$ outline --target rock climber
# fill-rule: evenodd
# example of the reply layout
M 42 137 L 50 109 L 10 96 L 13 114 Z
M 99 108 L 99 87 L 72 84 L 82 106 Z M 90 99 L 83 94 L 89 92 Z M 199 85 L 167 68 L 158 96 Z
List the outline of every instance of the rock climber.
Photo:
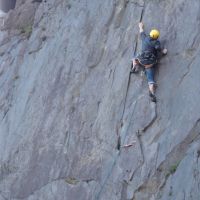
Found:
M 140 36 L 142 43 L 142 49 L 141 54 L 140 54 L 135 58 L 133 58 L 132 63 L 131 73 L 137 73 L 139 70 L 139 66 L 143 66 L 145 70 L 145 72 L 149 87 L 149 95 L 152 101 L 155 102 L 156 102 L 155 90 L 156 84 L 154 79 L 155 65 L 157 62 L 158 57 L 158 53 L 160 52 L 165 55 L 166 53 L 167 55 L 167 49 L 161 49 L 161 45 L 159 40 L 158 39 L 160 35 L 159 31 L 156 29 L 151 30 L 149 36 L 145 34 L 144 29 L 144 25 L 141 21 L 139 24 L 139 28 Z

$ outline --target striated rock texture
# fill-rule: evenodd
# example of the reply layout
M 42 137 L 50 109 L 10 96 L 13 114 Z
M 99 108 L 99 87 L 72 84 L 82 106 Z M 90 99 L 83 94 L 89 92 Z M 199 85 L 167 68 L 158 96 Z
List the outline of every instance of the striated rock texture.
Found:
M 200 96 L 200 0 L 149 0 L 145 2 L 141 0 L 70 0 L 26 1 L 18 0 L 15 9 L 9 12 L 0 34 L 0 200 L 200 200 L 200 106 L 199 102 Z M 161 59 L 157 67 L 156 79 L 158 84 L 157 93 L 158 102 L 156 105 L 149 100 L 146 79 L 141 75 L 133 75 L 129 76 L 130 62 L 134 52 L 138 53 L 140 46 L 138 38 L 138 23 L 142 19 L 145 24 L 145 30 L 149 31 L 152 27 L 157 27 L 161 32 L 161 42 L 168 50 L 168 55 Z M 132 143 L 130 147 L 123 146 Z

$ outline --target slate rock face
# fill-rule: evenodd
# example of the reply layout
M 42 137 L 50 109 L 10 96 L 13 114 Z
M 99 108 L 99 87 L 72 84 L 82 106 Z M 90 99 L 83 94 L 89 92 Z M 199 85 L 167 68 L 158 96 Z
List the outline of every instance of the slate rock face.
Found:
M 0 200 L 69 200 L 195 200 L 200 199 L 200 164 L 199 160 L 200 152 L 200 108 L 199 104 L 200 92 L 199 88 L 200 82 L 199 54 L 200 50 L 200 4 L 199 0 L 136 1 L 110 0 L 101 1 L 93 0 L 50 0 L 46 2 L 17 1 L 16 9 L 9 12 L 0 36 Z M 162 43 L 168 50 L 168 55 L 162 58 L 157 67 L 156 80 L 158 85 L 157 92 L 158 104 L 149 101 L 147 84 L 144 74 L 129 75 L 130 64 L 134 51 L 139 54 L 140 44 L 138 37 L 138 23 L 141 18 L 145 24 L 145 29 L 147 33 L 152 27 L 156 27 L 160 30 Z
M 16 0 L 1 0 L 0 3 L 0 7 L 2 11 L 7 12 L 11 9 L 14 9 L 15 8 Z

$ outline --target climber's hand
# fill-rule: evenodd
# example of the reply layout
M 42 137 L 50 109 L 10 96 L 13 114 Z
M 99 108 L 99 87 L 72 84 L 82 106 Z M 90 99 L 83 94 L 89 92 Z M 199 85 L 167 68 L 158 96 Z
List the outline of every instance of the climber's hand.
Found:
M 144 24 L 141 22 L 140 21 L 138 25 L 140 29 L 143 29 L 144 28 Z
M 162 52 L 165 56 L 166 55 L 168 50 L 165 48 L 162 50 Z

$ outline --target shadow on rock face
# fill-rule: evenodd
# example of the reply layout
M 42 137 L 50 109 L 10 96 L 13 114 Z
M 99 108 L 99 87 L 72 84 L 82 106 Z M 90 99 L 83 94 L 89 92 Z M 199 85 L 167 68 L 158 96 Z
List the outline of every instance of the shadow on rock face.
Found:
M 0 0 L 0 8 L 2 11 L 7 12 L 11 9 L 14 9 L 16 4 L 16 0 Z

